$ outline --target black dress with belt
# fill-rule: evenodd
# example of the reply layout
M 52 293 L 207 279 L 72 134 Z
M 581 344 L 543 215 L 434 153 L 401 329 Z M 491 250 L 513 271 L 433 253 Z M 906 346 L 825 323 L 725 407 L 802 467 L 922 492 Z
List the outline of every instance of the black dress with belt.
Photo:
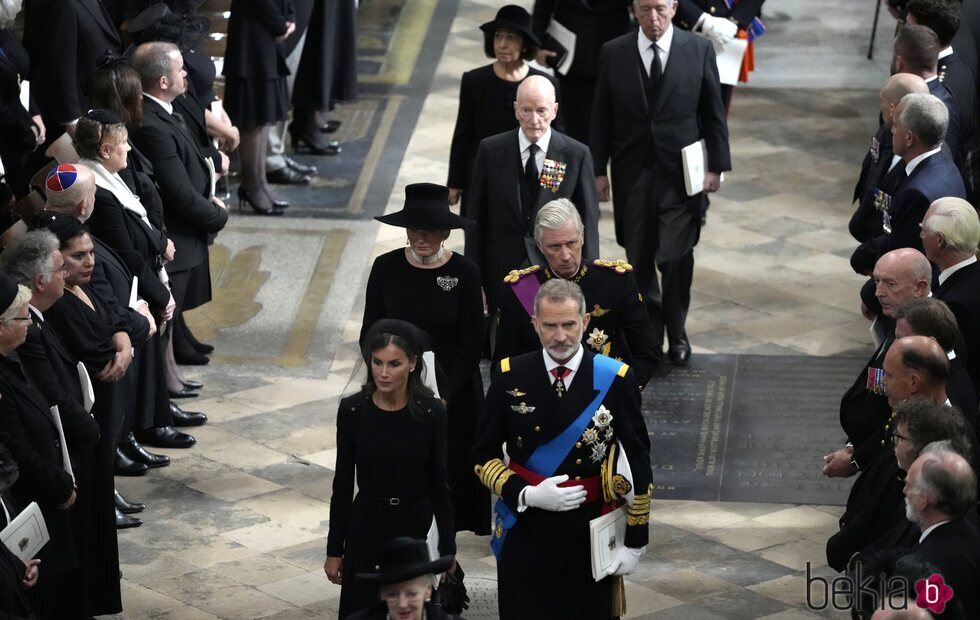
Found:
M 272 124 L 285 119 L 289 109 L 285 77 L 290 73 L 276 38 L 287 33 L 287 21 L 293 21 L 294 12 L 291 0 L 233 0 L 228 25 L 228 36 L 223 73 L 226 77 L 225 108 L 236 126 L 245 129 Z
M 448 468 L 456 530 L 469 530 L 481 535 L 490 534 L 490 500 L 488 492 L 473 475 L 468 456 L 474 437 L 477 416 L 482 406 L 483 394 L 479 365 L 483 315 L 478 267 L 461 254 L 454 254 L 445 265 L 435 269 L 418 268 L 409 264 L 403 248 L 378 256 L 368 280 L 360 341 L 362 345 L 368 329 L 378 320 L 384 318 L 405 320 L 427 332 L 432 339 L 435 358 L 439 369 L 437 373 L 440 397 L 448 402 Z
M 519 124 L 515 115 L 514 106 L 518 87 L 523 80 L 513 82 L 499 78 L 494 72 L 493 63 L 464 73 L 461 80 L 458 113 L 451 146 L 447 187 L 463 189 L 463 204 L 466 205 L 466 189 L 470 184 L 473 166 L 480 141 L 485 138 L 517 128 Z M 551 76 L 530 66 L 527 76 L 538 75 L 546 77 L 554 83 L 557 91 L 558 85 Z M 560 123 L 554 123 L 554 128 L 561 130 Z M 460 212 L 466 216 L 465 208 Z
M 330 508 L 330 527 L 327 543 L 327 556 L 343 557 L 343 582 L 339 618 L 378 603 L 378 591 L 376 585 L 356 579 L 354 573 L 374 571 L 377 550 L 391 539 L 402 536 L 425 539 L 434 515 L 439 535 L 439 555 L 454 555 L 456 550 L 448 482 L 446 476 L 446 412 L 438 400 L 429 400 L 422 403 L 422 416 L 416 419 L 407 408 L 391 412 L 379 409 L 368 394 L 358 393 L 341 400 L 337 418 L 337 457 Z M 359 494 L 353 498 L 355 475 Z

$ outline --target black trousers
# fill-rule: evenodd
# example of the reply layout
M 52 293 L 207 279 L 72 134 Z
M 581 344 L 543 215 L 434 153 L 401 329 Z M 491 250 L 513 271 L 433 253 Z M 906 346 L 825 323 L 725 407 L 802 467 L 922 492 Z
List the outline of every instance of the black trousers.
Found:
M 689 197 L 677 191 L 673 183 L 660 181 L 665 176 L 656 163 L 651 168 L 640 173 L 631 190 L 624 215 L 625 248 L 628 260 L 633 266 L 639 291 L 643 297 L 656 332 L 661 337 L 665 330 L 670 344 L 681 339 L 686 340 L 685 324 L 689 306 L 694 264 L 693 250 L 700 237 L 701 211 L 704 200 L 703 194 Z

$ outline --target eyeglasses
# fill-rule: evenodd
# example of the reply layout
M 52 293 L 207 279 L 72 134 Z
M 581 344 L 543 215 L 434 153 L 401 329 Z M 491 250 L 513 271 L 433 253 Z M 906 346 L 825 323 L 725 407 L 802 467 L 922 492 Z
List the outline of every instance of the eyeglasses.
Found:
M 891 440 L 894 445 L 899 440 L 909 441 L 911 439 L 896 432 L 892 432 L 890 435 Z

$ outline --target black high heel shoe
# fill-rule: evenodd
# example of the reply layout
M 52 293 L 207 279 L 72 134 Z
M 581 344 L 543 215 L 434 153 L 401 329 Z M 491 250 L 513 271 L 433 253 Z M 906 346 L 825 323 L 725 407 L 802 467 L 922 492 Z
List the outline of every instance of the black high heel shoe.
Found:
M 308 133 L 303 133 L 291 129 L 290 134 L 294 152 L 298 154 L 306 150 L 315 155 L 336 155 L 342 152 L 342 148 L 338 142 L 334 140 L 329 141 L 325 144 L 318 142 L 316 138 Z
M 279 216 L 283 214 L 283 207 L 274 203 L 270 209 L 264 209 L 256 205 L 248 191 L 240 186 L 238 189 L 238 210 L 241 214 L 244 210 L 243 204 L 248 204 L 252 209 L 256 215 L 269 216 Z

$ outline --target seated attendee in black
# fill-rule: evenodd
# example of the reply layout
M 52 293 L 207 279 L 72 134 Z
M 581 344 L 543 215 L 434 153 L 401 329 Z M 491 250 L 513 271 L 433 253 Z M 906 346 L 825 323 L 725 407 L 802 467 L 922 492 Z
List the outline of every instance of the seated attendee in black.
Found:
M 3 617 L 34 619 L 34 615 L 27 597 L 27 590 L 35 586 L 39 577 L 39 559 L 30 559 L 26 565 L 4 545 L 0 545 L 0 615 L 7 614 Z M 17 463 L 4 445 L 0 442 L 0 503 L 2 507 L 0 514 L 0 528 L 5 527 L 18 513 L 16 504 L 11 496 L 10 491 L 19 474 Z

